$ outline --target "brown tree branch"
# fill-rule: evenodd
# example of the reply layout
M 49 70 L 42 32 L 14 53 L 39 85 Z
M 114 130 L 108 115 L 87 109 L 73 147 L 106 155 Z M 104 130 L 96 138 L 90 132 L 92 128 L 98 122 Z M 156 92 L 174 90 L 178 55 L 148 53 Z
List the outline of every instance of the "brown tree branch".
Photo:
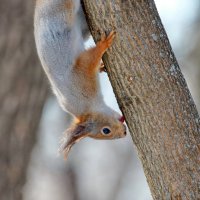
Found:
M 195 106 L 173 52 L 157 11 L 153 0 L 103 0 L 83 0 L 88 23 L 95 40 L 99 39 L 100 33 L 107 31 L 116 30 L 117 34 L 115 41 L 104 57 L 104 59 L 110 80 L 117 98 L 119 105 L 125 117 L 140 158 L 154 199 L 200 199 L 200 120 Z

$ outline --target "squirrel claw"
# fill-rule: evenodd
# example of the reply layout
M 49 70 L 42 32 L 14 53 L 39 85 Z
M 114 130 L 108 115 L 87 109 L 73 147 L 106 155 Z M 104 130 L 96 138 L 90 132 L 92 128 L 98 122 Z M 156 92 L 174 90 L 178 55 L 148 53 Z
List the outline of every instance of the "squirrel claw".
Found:
M 106 38 L 105 34 L 103 34 L 99 43 L 99 44 L 104 45 L 105 45 L 106 49 L 110 47 L 114 38 L 116 34 L 116 32 L 115 31 L 111 31 L 107 37 Z
M 114 38 L 116 34 L 116 32 L 115 31 L 111 31 L 107 37 L 103 42 L 107 43 L 107 46 L 110 47 Z
M 99 69 L 100 73 L 103 72 L 107 72 L 106 68 L 104 67 L 102 67 Z
M 106 34 L 104 32 L 101 36 L 101 37 L 100 41 L 104 41 L 106 38 Z
M 108 40 L 112 39 L 110 40 L 113 40 L 116 34 L 116 31 L 111 31 L 107 37 L 106 39 Z
M 106 68 L 105 67 L 103 62 L 101 61 L 99 70 L 100 74 L 102 72 L 107 72 Z

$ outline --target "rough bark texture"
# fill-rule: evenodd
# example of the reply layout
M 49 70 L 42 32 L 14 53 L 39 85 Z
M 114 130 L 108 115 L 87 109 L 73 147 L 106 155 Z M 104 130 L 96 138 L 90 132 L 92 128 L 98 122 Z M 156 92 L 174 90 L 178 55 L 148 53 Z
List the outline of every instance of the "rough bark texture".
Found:
M 35 51 L 35 47 L 33 35 L 33 19 L 34 1 L 20 0 L 1 0 L 0 9 L 1 16 L 0 25 L 0 78 L 0 200 L 20 200 L 21 198 L 22 187 L 25 181 L 26 168 L 30 157 L 30 153 L 35 141 L 36 131 L 38 126 L 43 105 L 47 92 L 47 88 L 45 83 L 44 76 L 42 69 L 39 65 L 38 59 Z
M 200 120 L 195 106 L 177 62 L 160 19 L 153 0 L 107 0 L 103 1 L 99 0 L 83 0 L 85 10 L 90 28 L 95 40 L 99 39 L 100 33 L 106 31 L 117 30 L 117 35 L 114 44 L 106 54 L 104 58 L 110 80 L 117 98 L 120 107 L 124 114 L 134 142 L 136 146 L 154 199 L 158 200 L 165 199 L 172 199 L 195 200 L 200 199 Z

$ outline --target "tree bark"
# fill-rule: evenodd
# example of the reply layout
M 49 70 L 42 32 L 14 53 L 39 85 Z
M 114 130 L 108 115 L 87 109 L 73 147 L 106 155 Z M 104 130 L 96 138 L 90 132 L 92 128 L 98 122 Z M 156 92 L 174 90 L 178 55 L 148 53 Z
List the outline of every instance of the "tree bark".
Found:
M 0 200 L 20 200 L 25 179 L 27 165 L 30 157 L 30 153 L 35 142 L 36 134 L 44 102 L 47 92 L 47 88 L 42 70 L 39 64 L 35 49 L 33 34 L 33 19 L 34 1 L 20 0 L 2 0 L 0 6 L 1 19 L 0 22 L 0 53 L 1 57 L 0 64 L 0 144 Z
M 200 199 L 200 121 L 198 113 L 172 50 L 167 36 L 160 19 L 153 0 L 147 0 L 143 1 L 139 0 L 107 0 L 103 1 L 99 0 L 83 0 L 83 4 L 90 29 L 96 42 L 99 38 L 101 33 L 116 30 L 117 34 L 113 45 L 103 57 L 109 76 L 112 85 L 120 107 L 124 115 L 132 137 L 138 151 L 139 156 L 143 165 L 144 171 L 154 199 L 158 200 L 163 199 L 172 199 L 195 200 Z

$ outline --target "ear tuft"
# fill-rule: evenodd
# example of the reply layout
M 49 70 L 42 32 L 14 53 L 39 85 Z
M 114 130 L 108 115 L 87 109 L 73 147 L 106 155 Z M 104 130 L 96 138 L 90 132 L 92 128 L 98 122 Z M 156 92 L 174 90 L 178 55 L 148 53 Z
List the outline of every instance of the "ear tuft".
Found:
M 86 130 L 86 127 L 82 125 L 76 125 L 74 126 L 69 128 L 64 132 L 64 136 L 61 140 L 61 144 L 60 147 L 59 152 L 64 154 L 64 158 L 66 159 L 69 153 L 69 152 L 73 145 L 82 139 L 88 136 L 88 134 Z

